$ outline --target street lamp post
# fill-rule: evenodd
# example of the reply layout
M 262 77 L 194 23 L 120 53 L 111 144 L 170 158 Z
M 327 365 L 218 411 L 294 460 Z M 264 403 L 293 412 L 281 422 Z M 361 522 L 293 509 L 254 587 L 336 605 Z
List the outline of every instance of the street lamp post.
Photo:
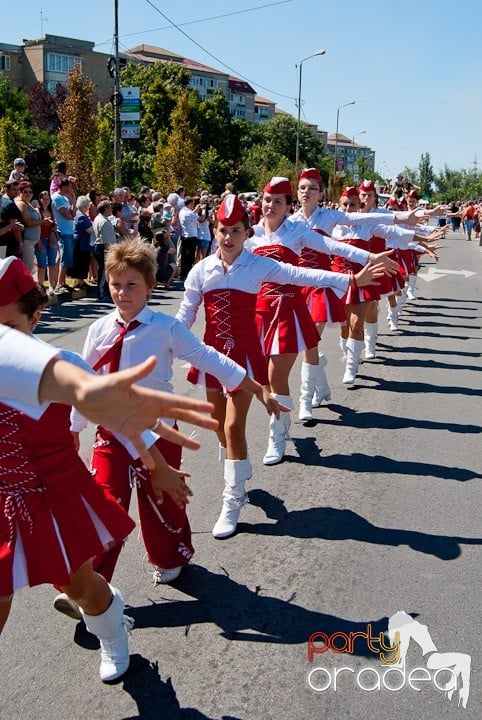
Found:
M 300 138 L 301 116 L 301 98 L 302 76 L 302 68 L 303 62 L 316 56 L 320 56 L 325 54 L 326 50 L 320 50 L 301 60 L 298 65 L 299 69 L 298 99 L 297 104 L 298 109 L 297 120 L 296 145 L 295 160 L 295 164 L 296 172 L 300 171 L 299 170 L 300 162 Z
M 353 152 L 353 157 L 352 172 L 355 173 L 355 138 L 363 134 L 366 134 L 366 130 L 365 130 L 354 134 L 352 138 Z
M 339 113 L 341 109 L 350 105 L 354 105 L 356 101 L 352 101 L 339 106 L 337 110 L 336 131 L 335 136 L 334 161 L 333 162 L 333 177 L 335 180 L 336 174 L 336 159 L 338 140 L 339 118 Z

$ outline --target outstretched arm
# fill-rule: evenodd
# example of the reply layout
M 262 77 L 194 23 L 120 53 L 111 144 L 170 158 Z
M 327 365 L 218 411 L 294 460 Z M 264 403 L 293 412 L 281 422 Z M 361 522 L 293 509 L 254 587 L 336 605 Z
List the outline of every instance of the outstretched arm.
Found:
M 135 382 L 147 376 L 155 366 L 156 358 L 151 356 L 145 362 L 121 372 L 98 376 L 92 375 L 64 361 L 56 359 L 50 361 L 43 372 L 39 387 L 39 400 L 44 401 L 50 400 L 75 406 L 88 419 L 123 435 L 131 441 L 145 465 L 149 468 L 153 468 L 153 462 L 141 437 L 142 432 L 148 427 L 155 428 L 155 432 L 165 439 L 191 449 L 196 449 L 201 445 L 196 441 L 157 420 L 161 417 L 168 417 L 213 430 L 217 427 L 216 421 L 205 414 L 212 411 L 212 404 L 135 385 Z

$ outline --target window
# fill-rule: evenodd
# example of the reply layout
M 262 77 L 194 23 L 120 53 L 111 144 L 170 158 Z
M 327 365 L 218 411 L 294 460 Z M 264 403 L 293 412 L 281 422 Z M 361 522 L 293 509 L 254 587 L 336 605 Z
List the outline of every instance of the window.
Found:
M 76 64 L 81 64 L 81 59 L 77 57 L 73 56 L 54 53 L 47 53 L 46 58 L 46 70 L 50 72 L 62 73 L 66 74 L 73 69 Z
M 245 118 L 246 116 L 246 111 L 243 109 L 236 109 L 234 113 L 235 117 L 241 118 Z
M 0 70 L 6 71 L 10 71 L 11 69 L 11 60 L 10 55 L 4 54 L 0 54 Z
M 45 84 L 46 89 L 50 95 L 55 96 L 56 92 L 57 85 L 62 85 L 67 88 L 67 84 L 63 82 L 55 81 L 46 81 Z

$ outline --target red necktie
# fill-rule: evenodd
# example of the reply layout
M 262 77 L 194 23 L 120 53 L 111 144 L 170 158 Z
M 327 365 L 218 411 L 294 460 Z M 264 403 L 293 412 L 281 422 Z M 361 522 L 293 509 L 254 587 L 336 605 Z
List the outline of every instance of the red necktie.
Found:
M 135 320 L 126 325 L 117 320 L 120 327 L 119 333 L 115 339 L 114 343 L 99 359 L 93 368 L 95 372 L 107 364 L 109 364 L 109 373 L 118 371 L 119 367 L 123 342 L 124 336 L 130 331 L 142 324 L 139 321 Z

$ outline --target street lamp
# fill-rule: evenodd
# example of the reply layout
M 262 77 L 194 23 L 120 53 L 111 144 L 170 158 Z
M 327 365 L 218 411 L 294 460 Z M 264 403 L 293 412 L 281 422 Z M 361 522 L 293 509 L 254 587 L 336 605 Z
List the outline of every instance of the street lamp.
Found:
M 350 105 L 354 105 L 356 101 L 352 101 L 342 105 L 337 108 L 337 117 L 336 124 L 335 143 L 334 153 L 333 170 L 333 177 L 336 178 L 336 159 L 338 140 L 339 118 L 339 113 L 341 109 Z
M 302 76 L 302 68 L 303 62 L 316 56 L 320 56 L 325 54 L 326 50 L 320 50 L 301 60 L 298 65 L 299 69 L 298 101 L 297 130 L 296 137 L 296 141 L 295 164 L 296 172 L 298 172 L 300 163 L 299 150 L 300 138 L 301 116 L 301 98 Z
M 359 136 L 359 135 L 366 134 L 366 130 L 365 130 L 354 134 L 352 138 L 353 151 L 353 155 L 352 172 L 355 173 L 355 163 L 357 158 L 355 158 L 355 138 Z

